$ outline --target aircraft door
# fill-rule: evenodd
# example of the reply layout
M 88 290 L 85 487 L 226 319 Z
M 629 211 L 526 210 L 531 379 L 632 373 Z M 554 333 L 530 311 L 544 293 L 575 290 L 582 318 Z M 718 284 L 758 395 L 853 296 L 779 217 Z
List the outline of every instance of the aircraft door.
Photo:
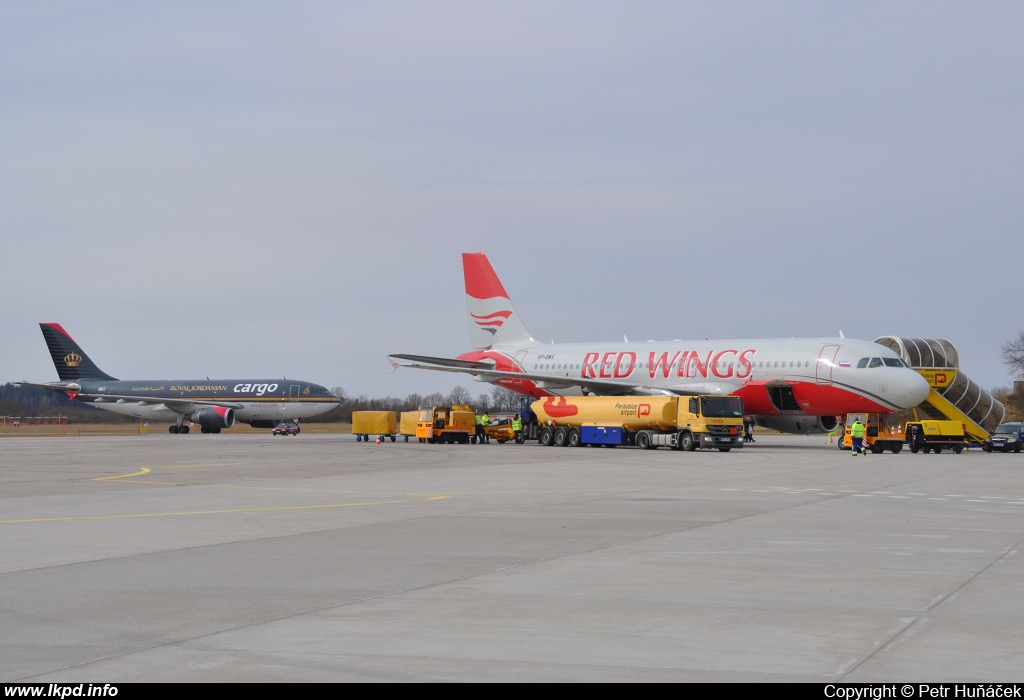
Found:
M 515 356 L 515 364 L 521 369 L 525 370 L 525 363 L 529 350 L 519 350 Z M 512 384 L 517 385 L 523 384 L 521 379 L 512 378 Z
M 816 384 L 832 384 L 832 373 L 834 366 L 834 361 L 840 347 L 839 345 L 824 345 L 820 352 L 816 364 Z
M 291 385 L 289 391 L 289 398 L 291 401 L 295 401 L 299 400 L 300 396 L 301 385 Z

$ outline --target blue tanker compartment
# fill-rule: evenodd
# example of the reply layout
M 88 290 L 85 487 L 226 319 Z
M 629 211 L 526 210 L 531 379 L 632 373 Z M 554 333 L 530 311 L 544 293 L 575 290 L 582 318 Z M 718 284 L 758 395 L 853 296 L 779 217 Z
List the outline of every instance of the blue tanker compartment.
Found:
M 581 426 L 581 443 L 586 444 L 594 444 L 603 445 L 607 444 L 616 445 L 626 445 L 631 444 L 630 440 L 631 434 L 620 427 L 592 426 Z

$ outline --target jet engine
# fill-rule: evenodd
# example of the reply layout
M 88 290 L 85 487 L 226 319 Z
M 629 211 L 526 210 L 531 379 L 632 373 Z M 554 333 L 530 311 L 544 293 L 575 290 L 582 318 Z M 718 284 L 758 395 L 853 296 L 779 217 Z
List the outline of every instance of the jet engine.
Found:
M 829 433 L 835 429 L 839 423 L 835 416 L 830 415 L 818 416 L 758 416 L 756 420 L 757 425 L 784 433 L 804 434 Z
M 232 408 L 218 407 L 206 407 L 195 410 L 190 414 L 189 420 L 194 423 L 198 423 L 203 429 L 208 430 L 218 431 L 223 428 L 231 428 L 235 422 L 234 410 Z

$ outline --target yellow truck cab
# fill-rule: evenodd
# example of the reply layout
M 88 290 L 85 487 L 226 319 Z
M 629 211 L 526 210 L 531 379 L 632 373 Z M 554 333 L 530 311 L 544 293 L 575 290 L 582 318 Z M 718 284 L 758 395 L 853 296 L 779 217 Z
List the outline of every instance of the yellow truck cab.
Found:
M 895 454 L 900 452 L 906 440 L 906 436 L 898 416 L 894 414 L 868 413 L 851 413 L 846 416 L 844 423 L 844 434 L 838 442 L 839 449 L 847 450 L 852 449 L 853 439 L 851 433 L 851 427 L 857 419 L 865 426 L 864 446 L 874 454 L 879 454 L 887 450 Z
M 425 441 L 431 444 L 439 444 L 443 443 L 452 444 L 469 444 L 471 435 L 475 434 L 475 413 L 469 406 L 461 405 L 456 405 L 449 407 L 421 407 L 419 411 L 419 419 L 417 423 L 416 436 L 421 442 Z

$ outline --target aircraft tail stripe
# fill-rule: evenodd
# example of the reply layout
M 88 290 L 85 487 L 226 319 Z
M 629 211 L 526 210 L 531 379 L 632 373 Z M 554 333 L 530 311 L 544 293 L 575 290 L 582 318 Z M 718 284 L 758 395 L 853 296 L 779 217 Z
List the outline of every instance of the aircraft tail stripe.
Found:
M 485 315 L 470 314 L 474 319 L 483 320 L 488 320 L 495 319 L 495 317 L 501 317 L 502 319 L 506 319 L 512 315 L 512 311 L 508 310 L 504 310 Z
M 462 253 L 466 293 L 471 297 L 483 300 L 497 297 L 508 299 L 508 295 L 484 253 Z
M 73 342 L 74 342 L 70 335 L 60 324 L 56 323 L 42 323 L 41 326 L 46 326 L 55 330 L 61 333 L 67 338 Z

